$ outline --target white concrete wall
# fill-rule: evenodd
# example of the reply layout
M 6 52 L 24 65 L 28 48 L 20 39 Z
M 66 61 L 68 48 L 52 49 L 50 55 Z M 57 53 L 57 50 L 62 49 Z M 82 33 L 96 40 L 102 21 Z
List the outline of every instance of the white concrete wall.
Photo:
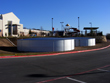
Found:
M 32 30 L 30 31 L 40 33 L 42 31 L 38 30 Z
M 2 20 L 0 18 L 0 30 L 2 30 Z
M 37 33 L 37 35 L 41 33 L 42 32 L 46 33 L 47 35 L 49 32 L 50 31 L 46 31 L 42 30 L 43 31 L 39 30 L 31 30 L 31 32 L 33 32 Z M 28 35 L 29 33 L 29 29 L 23 29 L 24 33 L 24 35 Z
M 25 36 L 29 34 L 29 29 L 23 29 L 24 35 Z
M 21 26 L 18 26 L 18 34 L 21 34 L 19 33 L 24 31 L 23 28 L 23 24 L 18 24 Z
M 41 31 L 47 34 L 50 32 L 48 31 Z
M 49 31 L 41 30 L 43 31 L 39 30 L 30 30 L 33 32 L 37 32 L 38 33 L 43 32 L 47 34 L 49 33 Z
M 2 20 L 0 18 L 0 37 L 2 37 Z

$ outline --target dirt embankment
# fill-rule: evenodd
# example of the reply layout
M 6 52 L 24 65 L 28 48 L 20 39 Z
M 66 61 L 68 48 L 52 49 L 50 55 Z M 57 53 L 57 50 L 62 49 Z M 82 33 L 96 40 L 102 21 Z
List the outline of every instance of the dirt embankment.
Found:
M 29 53 L 27 52 L 21 52 L 17 50 L 17 47 L 12 45 L 6 38 L 0 38 L 0 54 L 5 53 L 5 54 L 9 54 L 12 53 L 10 54 L 17 53 Z M 90 46 L 80 47 L 74 47 L 76 48 L 72 51 L 86 50 L 99 48 L 104 47 L 110 45 L 110 39 L 108 42 L 102 43 L 98 43 L 94 46 Z M 8 38 L 16 45 L 17 45 L 17 42 L 18 38 Z M 19 39 L 20 39 L 20 38 L 19 37 Z
M 10 53 L 17 52 L 17 47 L 13 46 L 6 38 L 0 38 L 0 54 L 4 53 L 8 54 L 6 53 Z
M 16 46 L 17 44 L 17 40 L 20 38 L 7 38 L 14 43 Z
M 0 42 L 0 46 L 3 46 L 6 47 L 4 46 L 8 47 L 12 47 L 13 45 L 6 39 L 2 39 L 1 37 Z

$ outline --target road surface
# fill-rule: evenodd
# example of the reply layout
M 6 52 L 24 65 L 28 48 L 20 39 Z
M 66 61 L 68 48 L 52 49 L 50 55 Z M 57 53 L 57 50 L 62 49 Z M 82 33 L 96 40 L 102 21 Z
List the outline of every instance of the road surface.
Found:
M 110 48 L 107 48 L 102 50 L 96 51 L 86 52 L 82 53 L 68 54 L 58 55 L 52 56 L 36 57 L 18 58 L 0 59 L 0 83 L 110 83 Z

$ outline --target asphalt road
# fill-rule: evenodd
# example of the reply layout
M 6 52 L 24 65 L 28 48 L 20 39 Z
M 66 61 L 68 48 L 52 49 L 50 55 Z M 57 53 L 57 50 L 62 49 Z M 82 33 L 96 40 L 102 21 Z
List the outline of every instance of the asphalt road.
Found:
M 46 83 L 44 82 L 51 83 L 110 83 L 110 48 L 107 48 L 107 49 L 96 51 L 86 52 L 82 53 L 70 54 L 59 55 L 51 56 L 38 57 L 22 58 L 16 58 L 4 59 L 0 59 L 0 83 Z

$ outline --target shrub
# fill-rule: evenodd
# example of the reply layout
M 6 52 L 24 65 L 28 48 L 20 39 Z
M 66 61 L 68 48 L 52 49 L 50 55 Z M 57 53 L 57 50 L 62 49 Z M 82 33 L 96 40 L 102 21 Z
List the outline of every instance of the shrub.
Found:
M 107 37 L 105 38 L 110 39 L 110 33 L 105 36 Z

